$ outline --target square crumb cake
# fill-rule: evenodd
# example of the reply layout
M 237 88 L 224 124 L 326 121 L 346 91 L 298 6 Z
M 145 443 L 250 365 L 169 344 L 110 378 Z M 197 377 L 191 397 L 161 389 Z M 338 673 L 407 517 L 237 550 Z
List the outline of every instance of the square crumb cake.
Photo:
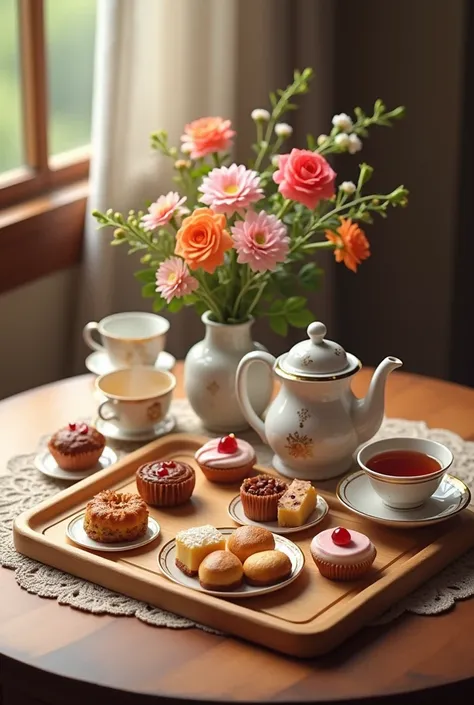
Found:
M 197 576 L 199 565 L 207 555 L 217 550 L 225 550 L 226 544 L 226 538 L 216 528 L 210 525 L 203 525 L 205 526 L 195 527 L 181 531 L 176 536 L 176 565 L 182 572 L 189 576 Z

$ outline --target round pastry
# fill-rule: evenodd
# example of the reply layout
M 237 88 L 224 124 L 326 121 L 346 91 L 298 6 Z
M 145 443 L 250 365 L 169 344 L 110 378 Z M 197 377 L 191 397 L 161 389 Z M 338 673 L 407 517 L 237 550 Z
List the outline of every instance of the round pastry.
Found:
M 132 541 L 145 535 L 148 525 L 148 509 L 144 501 L 139 495 L 130 493 L 121 493 L 110 490 L 105 490 L 96 495 L 86 506 L 84 522 L 84 529 L 89 538 L 104 543 L 114 543 L 126 541 Z
M 254 477 L 245 479 L 240 488 L 240 495 L 244 512 L 247 517 L 252 520 L 262 522 L 277 521 L 278 502 L 288 488 L 286 482 L 270 475 L 258 475 Z
M 195 485 L 195 473 L 191 466 L 185 463 L 171 460 L 169 461 L 155 461 L 147 463 L 139 467 L 136 472 L 136 482 L 138 491 L 143 499 L 150 505 L 162 507 L 176 506 L 185 503 L 192 495 Z
M 48 447 L 49 451 L 60 468 L 71 471 L 81 471 L 93 468 L 97 463 L 105 447 L 106 441 L 105 437 L 93 427 L 85 423 L 69 423 L 67 427 L 62 428 L 52 435 L 48 443 Z
M 200 564 L 198 572 L 200 585 L 206 590 L 230 591 L 235 589 L 241 585 L 243 581 L 243 569 L 242 564 L 235 555 L 227 551 L 219 550 L 208 554 Z
M 275 584 L 284 580 L 290 576 L 292 571 L 292 565 L 289 557 L 281 551 L 277 550 L 266 551 L 255 553 L 244 561 L 243 568 L 246 581 L 251 585 L 256 586 L 266 586 Z
M 227 542 L 227 549 L 235 555 L 242 563 L 250 556 L 258 552 L 272 550 L 275 548 L 275 542 L 273 534 L 267 529 L 263 527 L 251 526 L 241 526 L 230 536 Z
M 212 439 L 205 444 L 196 452 L 195 458 L 208 481 L 219 483 L 231 483 L 240 482 L 249 475 L 256 462 L 256 453 L 250 444 L 243 440 L 236 438 L 234 434 L 230 434 L 219 439 Z
M 370 569 L 376 557 L 376 548 L 366 535 L 354 530 L 349 531 L 343 527 L 322 531 L 313 538 L 310 547 L 311 554 L 320 572 L 324 577 L 334 580 L 350 581 L 358 579 Z

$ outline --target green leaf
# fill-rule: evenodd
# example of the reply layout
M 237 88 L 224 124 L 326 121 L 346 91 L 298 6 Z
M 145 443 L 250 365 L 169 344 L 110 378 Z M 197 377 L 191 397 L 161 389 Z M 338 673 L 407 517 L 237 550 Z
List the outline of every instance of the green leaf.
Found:
M 285 305 L 285 312 L 287 315 L 291 312 L 301 311 L 306 305 L 307 301 L 305 297 L 291 297 L 286 300 Z
M 313 151 L 317 148 L 317 144 L 315 139 L 313 135 L 311 134 L 307 134 L 306 139 L 307 137 L 307 146 L 309 150 Z
M 284 316 L 274 316 L 270 318 L 270 326 L 273 331 L 278 334 L 282 336 L 286 336 L 288 332 L 288 325 L 287 321 Z
M 208 305 L 204 302 L 200 300 L 199 299 L 194 306 L 195 310 L 198 315 L 201 315 L 205 313 L 208 309 Z
M 160 312 L 166 305 L 166 303 L 165 299 L 160 296 L 158 296 L 153 300 L 152 310 L 156 313 Z
M 139 270 L 134 273 L 134 275 L 138 280 L 143 283 L 155 282 L 156 274 L 156 270 L 151 268 L 146 268 L 148 269 Z
M 176 313 L 180 311 L 183 307 L 184 303 L 183 299 L 174 298 L 168 305 L 168 310 L 172 313 Z
M 146 298 L 150 298 L 155 297 L 156 293 L 156 283 L 154 282 L 149 282 L 143 285 L 141 290 L 142 296 Z
M 183 302 L 185 306 L 192 306 L 196 304 L 199 300 L 197 296 L 194 294 L 188 294 L 183 297 Z
M 271 305 L 269 309 L 269 314 L 272 315 L 277 314 L 283 312 L 285 305 L 285 301 L 281 300 L 275 300 Z
M 287 320 L 290 325 L 294 327 L 300 328 L 304 328 L 314 321 L 314 317 L 312 313 L 309 309 L 304 309 L 299 311 L 293 312 L 287 314 Z
M 195 168 L 190 172 L 191 176 L 193 179 L 197 179 L 203 176 L 205 176 L 211 171 L 213 167 L 207 164 L 203 164 Z
M 320 286 L 322 277 L 324 272 L 315 262 L 309 262 L 302 266 L 299 272 L 298 279 L 303 287 L 311 291 L 317 291 Z

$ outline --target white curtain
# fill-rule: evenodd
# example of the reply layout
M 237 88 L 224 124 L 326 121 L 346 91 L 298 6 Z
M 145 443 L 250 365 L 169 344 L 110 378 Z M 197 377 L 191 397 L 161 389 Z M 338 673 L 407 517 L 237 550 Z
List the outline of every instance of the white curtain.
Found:
M 322 132 L 330 116 L 331 53 L 329 49 L 332 0 L 99 0 L 93 121 L 93 151 L 88 212 L 113 208 L 122 212 L 141 207 L 146 200 L 154 200 L 171 186 L 171 171 L 165 159 L 152 152 L 149 145 L 149 134 L 162 127 L 168 131 L 171 143 L 178 144 L 185 123 L 204 115 L 221 115 L 232 120 L 239 133 L 236 156 L 248 157 L 248 146 L 253 138 L 250 109 L 265 105 L 268 91 L 289 82 L 293 69 L 311 65 L 320 70 L 310 99 L 297 119 L 302 137 L 307 131 Z M 142 299 L 132 272 L 140 266 L 136 257 L 127 257 L 124 249 L 110 247 L 111 232 L 97 231 L 95 219 L 87 217 L 76 334 L 76 371 L 83 370 L 84 348 L 80 340 L 80 330 L 86 321 L 99 319 L 113 311 L 147 309 L 148 301 Z M 169 350 L 183 357 L 190 344 L 201 337 L 200 325 L 192 311 L 184 311 L 173 318 L 168 343 Z M 324 300 L 325 318 L 329 317 L 331 296 L 326 285 Z

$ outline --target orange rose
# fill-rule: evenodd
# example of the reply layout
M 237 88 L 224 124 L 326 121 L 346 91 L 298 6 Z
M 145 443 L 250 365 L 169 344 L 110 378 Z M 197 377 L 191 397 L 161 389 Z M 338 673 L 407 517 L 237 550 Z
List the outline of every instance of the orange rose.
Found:
M 335 232 L 329 231 L 325 231 L 326 238 L 336 246 L 335 253 L 335 258 L 337 262 L 343 262 L 351 271 L 356 272 L 359 264 L 370 256 L 370 245 L 364 233 L 356 223 L 352 223 L 351 219 L 340 218 L 341 224 Z
M 188 217 L 184 219 L 180 228 L 177 233 L 175 253 L 183 258 L 191 270 L 201 269 L 212 274 L 218 266 L 224 262 L 224 253 L 233 247 L 233 242 L 231 237 L 225 229 L 226 219 L 223 214 L 218 214 L 208 208 L 198 208 Z

